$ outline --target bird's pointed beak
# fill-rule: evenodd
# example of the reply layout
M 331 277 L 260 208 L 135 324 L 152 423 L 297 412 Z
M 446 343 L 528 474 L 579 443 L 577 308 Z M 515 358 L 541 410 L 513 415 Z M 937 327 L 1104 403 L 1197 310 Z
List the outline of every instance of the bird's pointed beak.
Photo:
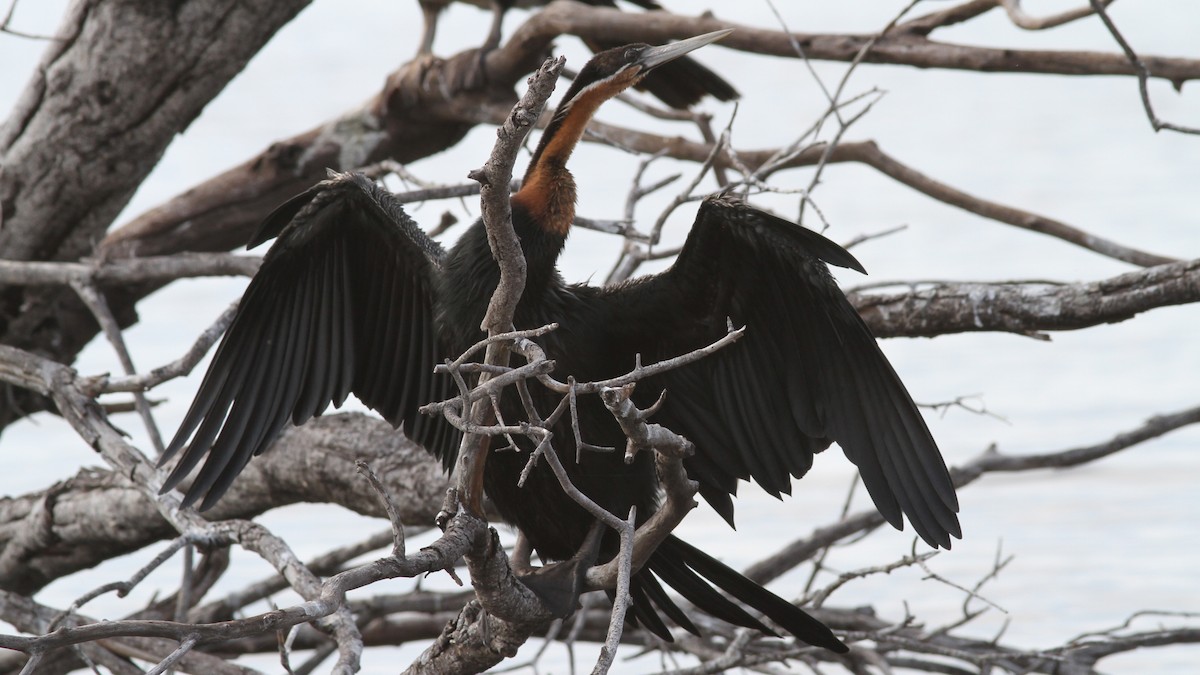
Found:
M 690 52 L 723 38 L 733 32 L 733 29 L 725 29 L 704 34 L 665 45 L 647 48 L 642 54 L 638 64 L 644 72 L 679 58 Z

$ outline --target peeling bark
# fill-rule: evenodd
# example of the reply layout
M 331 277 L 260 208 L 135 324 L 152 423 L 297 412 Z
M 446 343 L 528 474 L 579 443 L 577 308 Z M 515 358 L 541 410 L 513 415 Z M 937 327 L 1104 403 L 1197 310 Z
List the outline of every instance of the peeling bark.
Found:
M 1191 260 L 1148 268 L 1099 281 L 1078 284 L 1016 283 L 989 284 L 979 283 L 949 283 L 901 294 L 853 294 L 851 300 L 878 337 L 931 337 L 937 335 L 978 331 L 1006 332 L 1043 337 L 1045 331 L 1073 330 L 1126 320 L 1152 308 L 1200 302 L 1200 260 Z

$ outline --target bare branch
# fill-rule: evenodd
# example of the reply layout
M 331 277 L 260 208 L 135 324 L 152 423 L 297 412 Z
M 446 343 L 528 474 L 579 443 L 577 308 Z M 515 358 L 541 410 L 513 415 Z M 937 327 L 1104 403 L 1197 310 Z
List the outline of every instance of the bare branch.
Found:
M 975 331 L 1002 331 L 1043 338 L 1043 331 L 1073 330 L 1125 320 L 1151 309 L 1200 301 L 1200 259 L 1162 265 L 1124 274 L 1101 281 L 1073 284 L 1025 283 L 990 284 L 984 283 L 936 284 L 932 288 L 891 295 L 850 293 L 851 300 L 877 336 L 926 336 Z
M 1182 126 L 1161 120 L 1156 114 L 1153 109 L 1148 90 L 1148 82 L 1152 74 L 1144 59 L 1140 58 L 1125 39 L 1107 13 L 1105 6 L 1110 3 L 1099 0 L 1089 0 L 1094 11 L 1099 17 L 1122 50 L 1135 70 L 1137 77 L 1141 99 L 1147 116 L 1156 132 L 1165 129 L 1187 134 L 1200 134 L 1200 127 L 1190 127 Z M 1179 82 L 1174 82 L 1177 90 L 1183 85 Z
M 61 39 L 53 36 L 35 34 L 30 32 L 20 30 L 12 27 L 13 16 L 18 4 L 18 0 L 11 0 L 8 10 L 0 24 L 0 32 L 26 39 L 35 40 L 53 41 Z
M 1144 267 L 1174 262 L 1173 258 L 1151 254 L 1120 245 L 1054 219 L 1027 212 L 973 196 L 937 181 L 896 160 L 884 152 L 873 142 L 840 144 L 835 150 L 830 161 L 855 161 L 864 163 L 896 180 L 936 199 L 990 219 L 1055 237 L 1106 256 Z
M 602 7 L 581 7 L 575 4 L 561 3 L 535 15 L 514 33 L 509 42 L 538 42 L 547 36 L 568 33 L 587 39 L 603 39 L 619 33 L 628 39 L 654 43 L 730 28 L 735 32 L 721 42 L 723 47 L 764 55 L 795 58 L 794 43 L 802 44 L 808 60 L 853 61 L 872 35 L 788 33 L 720 20 L 710 16 L 687 17 L 665 13 L 630 13 Z M 1136 75 L 1133 66 L 1120 54 L 1083 51 L 1026 50 L 969 46 L 928 40 L 920 31 L 898 30 L 877 41 L 865 58 L 866 63 L 899 64 L 925 68 L 940 68 L 981 72 L 1013 72 L 1070 75 Z M 1146 60 L 1153 76 L 1177 82 L 1200 78 L 1200 60 L 1149 56 Z M 994 0 L 986 3 L 971 3 L 963 17 L 997 6 Z
M 587 394 L 601 392 L 606 389 L 615 389 L 697 361 L 739 340 L 745 333 L 746 327 L 731 330 L 714 342 L 685 354 L 660 361 L 648 366 L 641 365 L 639 358 L 632 370 L 622 375 L 604 380 L 574 384 L 574 389 L 577 394 Z M 534 362 L 545 358 L 539 347 L 531 342 L 526 341 L 517 343 L 516 349 Z M 543 376 L 538 378 L 543 385 L 556 392 L 565 394 L 572 390 L 572 385 L 560 382 L 549 376 Z
M 513 313 L 524 289 L 526 270 L 526 262 L 518 239 L 512 228 L 508 187 L 516 155 L 526 135 L 543 109 L 565 60 L 560 58 L 547 60 L 531 79 L 529 89 L 497 133 L 497 144 L 491 156 L 482 169 L 472 173 L 471 177 L 481 183 L 481 201 L 489 245 L 500 271 L 499 281 L 491 299 L 481 327 L 489 336 L 513 330 Z M 468 432 L 463 438 L 459 451 L 458 466 L 459 493 L 467 500 L 466 507 L 481 514 L 483 469 L 489 439 Z M 508 350 L 501 341 L 488 344 L 484 364 L 506 366 Z M 481 399 L 472 407 L 471 420 L 480 424 L 488 413 L 487 407 Z M 480 381 L 485 383 L 490 375 L 481 372 Z
M 904 184 L 937 200 L 1002 223 L 1052 236 L 1112 258 L 1145 267 L 1173 262 L 1177 259 L 1146 252 L 1108 240 L 1061 221 L 973 196 L 921 173 L 887 154 L 873 141 L 841 142 L 829 152 L 826 144 L 818 143 L 793 154 L 791 161 L 776 165 L 776 170 L 814 165 L 821 161 L 832 163 L 857 162 L 865 164 Z M 668 157 L 702 163 L 713 151 L 712 145 L 677 139 L 671 139 L 609 127 L 601 122 L 592 122 L 592 127 L 603 128 L 606 135 L 620 135 L 622 143 L 646 152 L 662 152 Z M 736 166 L 739 162 L 751 167 L 759 167 L 780 155 L 780 150 L 741 150 L 722 154 L 718 158 L 718 166 Z
M 224 333 L 233 320 L 238 304 L 236 300 L 218 318 L 213 324 L 203 331 L 189 350 L 177 360 L 144 373 L 119 377 L 114 377 L 108 374 L 86 378 L 79 383 L 84 393 L 93 397 L 103 393 L 146 391 L 168 380 L 187 375 Z
M 620 531 L 620 547 L 618 557 L 618 573 L 614 602 L 607 635 L 592 673 L 598 675 L 608 673 L 614 661 L 619 643 L 624 632 L 625 616 L 631 601 L 630 593 L 631 579 L 633 573 L 634 539 L 637 516 L 636 507 L 632 507 L 628 516 Z
M 1090 16 L 1096 12 L 1095 8 L 1088 5 L 1042 17 L 1035 17 L 1025 12 L 1021 6 L 1021 0 L 1000 0 L 999 4 L 1003 7 L 1013 24 L 1023 29 L 1037 31 L 1056 27 Z M 1114 0 L 1098 0 L 1103 8 L 1111 4 Z
M 392 527 L 393 537 L 393 544 L 392 555 L 397 558 L 405 559 L 405 533 L 403 523 L 400 517 L 398 509 L 390 493 L 380 480 L 371 467 L 369 463 L 360 459 L 355 462 L 358 470 L 366 479 L 384 504 L 387 515 Z
M 379 580 L 400 576 L 411 577 L 449 567 L 472 543 L 474 525 L 469 517 L 456 515 L 445 535 L 438 542 L 405 559 L 394 558 L 384 559 L 336 575 L 320 585 L 316 598 L 294 607 L 269 612 L 241 620 L 204 624 L 182 624 L 164 621 L 118 621 L 83 625 L 64 629 L 38 637 L 0 636 L 0 647 L 35 653 L 79 643 L 120 636 L 160 637 L 181 640 L 194 639 L 200 646 L 258 634 L 264 631 L 278 631 L 331 614 L 343 606 L 345 592 Z M 254 524 L 238 524 L 227 521 L 216 526 L 213 531 L 229 535 L 241 532 L 237 537 L 244 544 L 254 544 L 252 537 L 261 539 L 263 531 Z
M 0 260 L 0 283 L 16 285 L 66 285 L 80 281 L 88 281 L 103 285 L 127 284 L 141 282 L 159 282 L 187 278 L 214 276 L 253 276 L 262 261 L 259 257 L 214 253 L 182 253 L 174 255 L 129 259 L 95 260 L 78 263 Z
M 43 652 L 31 656 L 24 664 L 25 672 L 65 672 L 87 666 L 87 662 L 99 662 L 119 672 L 128 672 L 119 669 L 124 661 L 115 655 L 135 657 L 153 662 L 160 661 L 179 648 L 175 641 L 165 639 L 124 637 L 107 639 L 102 643 L 86 643 L 78 645 L 75 660 L 62 651 L 48 655 Z M 0 616 L 23 632 L 43 633 L 49 630 L 49 622 L 63 612 L 7 591 L 0 591 Z M 196 651 L 192 651 L 182 656 L 183 669 L 220 675 L 254 675 L 258 672 L 226 661 L 219 657 Z M 25 656 L 19 652 L 8 652 L 0 656 L 0 667 L 7 672 L 16 672 L 21 666 L 17 657 Z M 93 618 L 73 613 L 66 622 L 71 626 L 96 623 Z
M 206 515 L 214 519 L 248 518 L 284 504 L 308 501 L 330 502 L 365 515 L 386 516 L 373 493 L 363 490 L 354 468 L 355 459 L 366 459 L 377 468 L 390 493 L 397 496 L 402 520 L 408 523 L 430 523 L 437 512 L 437 505 L 449 482 L 438 465 L 429 461 L 427 453 L 383 421 L 358 414 L 327 415 L 285 432 L 275 446 L 287 452 L 271 451 L 249 464 L 224 498 Z M 128 481 L 122 472 L 87 470 L 44 491 L 0 501 L 0 587 L 31 593 L 60 577 L 175 536 L 175 532 L 149 496 Z M 8 369 L 0 358 L 0 374 Z
M 657 475 L 665 494 L 663 505 L 648 520 L 639 527 L 634 538 L 631 562 L 633 571 L 639 570 L 658 546 L 697 504 L 694 498 L 699 486 L 687 476 L 682 460 L 692 452 L 691 442 L 658 425 L 650 425 L 645 422 L 646 412 L 637 409 L 629 399 L 633 387 L 604 389 L 602 399 L 629 438 L 630 445 L 654 450 Z M 587 572 L 588 589 L 613 589 L 619 579 L 621 561 L 619 557 L 605 564 L 594 567 Z
M 508 358 L 507 343 L 494 339 L 497 334 L 513 330 L 513 314 L 525 285 L 525 257 L 512 227 L 508 188 L 516 152 L 547 101 L 565 60 L 549 58 L 529 81 L 529 89 L 497 133 L 498 141 L 486 165 L 470 176 L 481 183 L 481 197 L 488 242 L 501 274 L 481 327 L 494 341 L 486 345 L 485 366 L 506 366 Z M 549 613 L 529 590 L 517 582 L 493 531 L 485 551 L 473 544 L 465 553 L 480 604 L 498 618 L 489 628 L 488 614 L 469 614 L 473 604 L 464 609 L 459 625 L 449 625 L 445 631 L 459 634 L 452 643 L 436 644 L 425 651 L 412 667 L 442 672 L 484 669 L 515 652 Z M 462 513 L 482 513 L 483 471 L 492 437 L 467 431 L 459 448 L 457 492 L 464 499 Z M 492 410 L 490 398 L 480 398 L 471 406 L 470 424 L 482 426 Z M 481 386 L 491 378 L 488 372 L 480 373 Z M 496 639 L 497 632 L 504 636 L 504 646 L 499 648 Z M 454 417 L 446 408 L 447 419 Z
M 997 7 L 997 0 L 968 0 L 967 2 L 945 9 L 939 10 L 910 20 L 900 25 L 902 31 L 920 35 L 927 35 L 937 29 L 962 23 L 970 20 Z
M 125 342 L 123 334 L 104 297 L 95 284 L 89 281 L 73 280 L 70 284 L 92 313 L 115 352 L 127 376 L 135 375 L 137 371 Z M 161 455 L 165 448 L 160 432 L 151 412 L 150 407 L 143 392 L 134 390 L 133 395 L 136 410 L 141 418 L 157 455 Z

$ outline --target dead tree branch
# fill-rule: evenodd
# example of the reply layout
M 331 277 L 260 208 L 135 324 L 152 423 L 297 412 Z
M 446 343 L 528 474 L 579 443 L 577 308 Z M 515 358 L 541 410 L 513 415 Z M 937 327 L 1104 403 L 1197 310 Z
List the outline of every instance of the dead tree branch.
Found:
M 855 60 L 865 44 L 874 38 L 869 34 L 832 34 L 788 33 L 743 25 L 709 16 L 688 17 L 664 13 L 631 13 L 603 7 L 584 7 L 576 3 L 560 2 L 533 16 L 513 34 L 510 43 L 541 40 L 547 35 L 573 34 L 585 39 L 601 39 L 620 34 L 627 39 L 655 43 L 730 28 L 735 32 L 722 42 L 723 47 L 762 55 L 795 58 L 794 43 L 800 43 L 808 59 L 847 62 Z M 1013 72 L 1070 75 L 1136 75 L 1136 70 L 1122 54 L 1084 51 L 1025 50 L 978 47 L 933 41 L 925 37 L 930 30 L 906 30 L 911 24 L 899 24 L 896 30 L 876 41 L 864 58 L 863 62 L 985 72 Z M 1200 59 L 1146 57 L 1145 61 L 1153 76 L 1177 83 L 1200 78 Z M 995 1 L 987 3 L 983 11 L 998 6 Z
M 974 196 L 932 178 L 901 162 L 885 152 L 874 141 L 841 142 L 830 149 L 825 143 L 816 143 L 790 155 L 790 161 L 776 164 L 776 170 L 813 166 L 822 161 L 829 163 L 856 162 L 866 164 L 897 181 L 933 198 L 992 220 L 1054 237 L 1111 258 L 1145 267 L 1172 262 L 1176 259 L 1143 251 L 1114 242 L 1058 220 Z M 655 154 L 702 164 L 713 151 L 713 145 L 679 138 L 670 138 L 621 128 L 594 121 L 589 126 L 602 137 L 639 152 Z M 754 170 L 781 154 L 778 149 L 732 151 L 718 154 L 715 166 L 730 168 L 741 166 Z
M 1200 259 L 1156 266 L 1095 282 L 1060 284 L 1041 282 L 989 284 L 983 283 L 960 283 L 934 284 L 929 288 L 897 294 L 851 293 L 852 301 L 877 336 L 928 336 L 974 331 L 1000 331 L 1047 339 L 1046 331 L 1074 330 L 1126 320 L 1151 309 L 1200 301 Z
M 1190 127 L 1178 125 L 1165 121 L 1158 117 L 1153 108 L 1148 89 L 1148 81 L 1153 74 L 1147 62 L 1143 58 L 1139 57 L 1120 32 L 1106 11 L 1107 2 L 1100 0 L 1089 0 L 1093 11 L 1098 15 L 1125 55 L 1137 75 L 1140 97 L 1148 119 L 1156 132 L 1165 129 L 1187 134 L 1200 134 L 1200 127 Z M 1177 82 L 1173 84 L 1177 90 L 1181 88 L 1182 84 Z
M 1026 30 L 1044 30 L 1060 26 L 1092 15 L 1097 11 L 1094 6 L 1084 6 L 1041 17 L 1036 17 L 1025 12 L 1021 6 L 1021 0 L 999 0 L 1001 5 L 1014 25 Z M 1114 0 L 1098 0 L 1103 8 L 1111 4 Z
M 287 430 L 272 450 L 250 464 L 220 503 L 204 515 L 214 520 L 246 519 L 283 504 L 313 501 L 334 503 L 364 515 L 383 516 L 379 503 L 363 490 L 354 468 L 356 459 L 366 459 L 376 468 L 390 493 L 398 496 L 398 509 L 405 524 L 430 524 L 449 481 L 424 450 L 395 432 L 388 423 L 359 414 L 326 415 L 304 426 Z M 0 499 L 0 588 L 29 594 L 58 578 L 173 536 L 175 531 L 147 495 L 118 472 L 87 470 L 42 492 Z M 0 360 L 0 373 L 13 367 Z
M 536 597 L 516 580 L 493 529 L 482 549 L 477 541 L 465 552 L 478 602 L 467 605 L 457 622 L 446 626 L 443 637 L 421 655 L 409 669 L 425 672 L 476 672 L 490 667 L 501 659 L 512 655 L 550 614 Z M 498 133 L 497 143 L 484 167 L 471 176 L 480 183 L 484 218 L 490 248 L 501 273 L 481 327 L 490 337 L 513 330 L 513 315 L 525 285 L 525 258 L 511 223 L 509 188 L 515 158 L 525 136 L 542 112 L 565 60 L 549 58 L 530 80 L 529 88 Z M 482 513 L 484 465 L 491 442 L 490 436 L 467 432 L 459 447 L 453 510 L 474 515 Z M 484 366 L 507 366 L 509 346 L 496 339 L 486 346 Z M 471 423 L 482 426 L 492 413 L 491 400 L 480 399 L 470 408 Z M 489 372 L 480 373 L 481 385 L 489 380 Z

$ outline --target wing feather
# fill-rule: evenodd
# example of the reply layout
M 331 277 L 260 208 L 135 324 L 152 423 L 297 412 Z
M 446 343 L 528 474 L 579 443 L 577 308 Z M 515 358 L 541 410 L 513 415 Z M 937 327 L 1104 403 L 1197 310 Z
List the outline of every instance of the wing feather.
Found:
M 305 316 L 307 306 L 303 293 L 296 293 L 290 302 L 280 303 L 285 314 L 279 318 L 278 326 L 284 341 L 283 349 L 276 351 L 278 359 L 271 367 L 269 372 L 279 373 L 279 394 L 273 402 L 268 401 L 269 406 L 263 417 L 259 433 L 247 443 L 249 447 L 262 448 L 288 424 L 291 414 L 288 403 L 298 398 L 302 377 L 302 359 L 306 350 L 307 340 L 306 332 L 301 330 L 289 330 L 288 327 L 296 326 L 299 317 Z M 243 466 L 251 457 L 246 454 L 242 459 Z M 221 491 L 227 488 L 229 484 L 225 484 Z M 229 480 L 233 480 L 231 472 Z
M 209 454 L 209 460 L 198 475 L 193 484 L 198 490 L 206 491 L 215 483 L 228 466 L 238 464 L 235 454 L 238 440 L 247 430 L 251 421 L 252 401 L 258 399 L 270 358 L 271 341 L 275 337 L 272 332 L 277 307 L 271 306 L 261 324 L 261 338 L 253 348 L 254 360 L 250 362 L 249 367 L 238 372 L 238 376 L 227 381 L 224 389 L 230 392 L 232 400 L 228 413 Z
M 316 326 L 319 314 L 319 289 L 320 280 L 317 274 L 308 274 L 298 277 L 291 286 L 292 294 L 297 304 L 297 309 L 292 318 L 297 347 L 292 357 L 287 383 L 281 403 L 288 418 L 295 424 L 300 424 L 308 418 L 301 416 L 301 411 L 297 403 L 302 397 L 308 382 L 316 336 Z M 225 339 L 229 340 L 233 338 L 232 328 Z M 214 357 L 214 364 L 220 359 Z M 286 293 L 285 289 L 276 293 Z
M 447 387 L 432 371 L 444 349 L 432 319 L 434 278 L 445 252 L 420 231 L 390 195 L 362 176 L 337 175 L 285 203 L 263 222 L 251 241 L 255 243 L 278 237 L 248 289 L 193 403 L 163 457 L 162 463 L 184 450 L 163 489 L 173 489 L 203 460 L 203 466 L 186 493 L 185 505 L 204 497 L 201 508 L 208 508 L 221 496 L 251 457 L 264 451 L 290 421 L 297 425 L 322 412 L 330 403 L 341 405 L 351 392 L 395 425 L 405 422 L 406 432 L 451 465 L 457 433 L 442 419 L 422 419 L 416 408 Z
M 325 407 L 325 391 L 328 374 L 330 357 L 330 326 L 332 322 L 332 280 L 329 273 L 330 259 L 322 255 L 317 261 L 317 266 L 313 273 L 314 277 L 310 282 L 316 292 L 316 309 L 309 327 L 313 341 L 309 354 L 309 363 L 305 370 L 305 381 L 301 397 L 296 405 L 294 421 L 301 425 Z
M 814 455 L 835 440 L 860 471 L 870 496 L 887 521 L 901 529 L 905 514 L 919 535 L 933 546 L 949 547 L 951 537 L 961 536 L 953 485 L 936 445 L 920 413 L 871 334 L 830 275 L 826 263 L 863 271 L 860 263 L 841 247 L 816 233 L 724 196 L 706 200 L 674 266 L 664 273 L 605 291 L 613 321 L 613 338 L 654 359 L 676 356 L 720 338 L 727 322 L 748 327 L 742 340 L 696 363 L 661 375 L 637 394 L 643 406 L 665 388 L 669 396 L 655 420 L 691 439 L 698 450 L 687 466 L 705 498 L 731 523 L 736 479 L 752 479 L 773 496 L 790 492 L 790 476 L 801 477 L 811 466 Z
M 335 323 L 335 329 L 340 331 L 339 339 L 340 347 L 335 353 L 341 358 L 336 371 L 338 376 L 333 399 L 334 407 L 341 407 L 353 389 L 357 361 L 360 357 L 356 348 L 356 334 L 353 308 L 355 302 L 351 292 L 354 287 L 351 256 L 351 244 L 339 238 L 335 244 L 342 249 L 335 258 L 338 264 L 337 276 L 338 280 L 337 289 L 341 292 L 337 304 L 341 311 L 340 315 Z

